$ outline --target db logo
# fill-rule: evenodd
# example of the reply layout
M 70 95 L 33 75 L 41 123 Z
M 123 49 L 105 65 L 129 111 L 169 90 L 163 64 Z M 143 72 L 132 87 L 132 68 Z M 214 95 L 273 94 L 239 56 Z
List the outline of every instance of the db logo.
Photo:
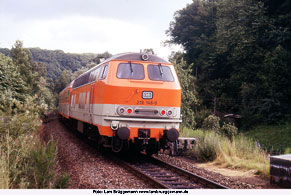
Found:
M 151 91 L 143 91 L 142 94 L 142 98 L 145 99 L 152 99 L 153 97 L 153 92 Z

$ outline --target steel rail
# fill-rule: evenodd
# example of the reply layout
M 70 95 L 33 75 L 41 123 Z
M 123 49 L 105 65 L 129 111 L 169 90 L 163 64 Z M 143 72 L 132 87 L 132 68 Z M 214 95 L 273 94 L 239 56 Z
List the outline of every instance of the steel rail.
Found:
M 145 155 L 141 154 L 140 158 L 141 157 L 144 161 L 146 158 L 146 163 L 157 167 L 150 167 L 148 166 L 143 170 L 144 166 L 138 166 L 134 163 L 127 160 L 129 159 L 124 159 L 111 155 L 108 157 L 116 162 L 135 174 L 140 178 L 148 181 L 158 188 L 163 189 L 170 189 L 181 188 L 186 189 L 190 188 L 194 188 L 219 189 L 229 189 L 225 186 L 193 173 L 170 164 L 162 161 L 154 157 L 149 157 Z M 171 173 L 175 173 L 177 175 L 171 175 L 165 174 L 164 176 L 160 174 L 163 173 L 165 169 L 171 171 Z M 160 170 L 157 168 L 161 168 Z
M 216 182 L 210 180 L 206 178 L 193 173 L 176 166 L 165 162 L 160 160 L 155 157 L 151 157 L 151 160 L 154 161 L 162 166 L 166 167 L 170 169 L 183 175 L 188 178 L 192 181 L 197 182 L 201 184 L 207 188 L 214 189 L 229 189 L 229 188 Z

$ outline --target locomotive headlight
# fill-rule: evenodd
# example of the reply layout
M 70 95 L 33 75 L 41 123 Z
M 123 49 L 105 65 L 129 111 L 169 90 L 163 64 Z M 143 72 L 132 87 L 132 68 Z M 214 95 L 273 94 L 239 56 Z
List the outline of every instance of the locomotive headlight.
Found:
M 117 113 L 120 115 L 126 114 L 125 111 L 126 113 L 126 109 L 123 107 L 118 107 L 117 109 Z
M 141 59 L 145 61 L 149 59 L 149 55 L 146 53 L 141 55 Z
M 124 108 L 120 108 L 119 111 L 122 115 L 125 111 L 125 109 Z
M 176 117 L 177 113 L 177 112 L 176 108 L 171 108 L 167 110 L 167 116 L 172 117 Z

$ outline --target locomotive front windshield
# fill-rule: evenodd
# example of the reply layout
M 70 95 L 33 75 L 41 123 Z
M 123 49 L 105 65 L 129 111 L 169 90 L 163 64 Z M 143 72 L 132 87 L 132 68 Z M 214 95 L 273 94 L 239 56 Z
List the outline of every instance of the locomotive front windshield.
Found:
M 117 78 L 124 79 L 132 79 L 143 80 L 145 78 L 144 69 L 143 65 L 142 64 L 128 63 L 120 63 L 118 66 L 117 74 Z
M 170 69 L 168 66 L 158 65 L 148 65 L 148 75 L 150 80 L 159 81 L 164 81 L 173 82 L 174 80 L 174 78 Z

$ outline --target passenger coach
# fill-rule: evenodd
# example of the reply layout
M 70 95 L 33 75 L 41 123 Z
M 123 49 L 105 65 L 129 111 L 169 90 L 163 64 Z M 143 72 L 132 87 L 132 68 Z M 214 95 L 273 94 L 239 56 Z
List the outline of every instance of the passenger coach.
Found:
M 181 94 L 181 88 L 173 65 L 170 63 L 154 55 L 137 53 L 124 53 L 112 57 L 82 74 L 60 93 L 59 98 L 59 114 L 64 118 L 68 119 L 77 130 L 85 135 L 90 139 L 97 142 L 99 146 L 110 147 L 116 152 L 129 149 L 144 150 L 149 154 L 155 153 L 161 148 L 166 148 L 169 142 L 174 142 L 177 140 L 179 133 Z

